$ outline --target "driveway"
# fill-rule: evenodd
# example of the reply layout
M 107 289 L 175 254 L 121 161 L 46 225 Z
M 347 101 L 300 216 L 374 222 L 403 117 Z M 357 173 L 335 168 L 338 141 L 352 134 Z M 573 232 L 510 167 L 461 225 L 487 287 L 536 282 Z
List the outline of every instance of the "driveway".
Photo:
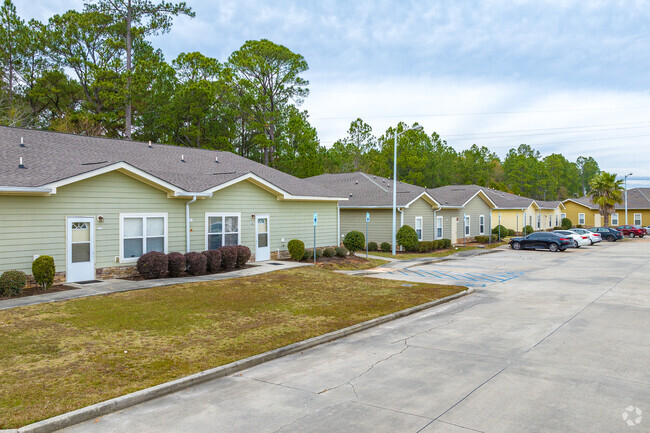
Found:
M 334 342 L 264 364 L 229 377 L 207 383 L 70 428 L 66 432 L 391 432 L 461 433 L 466 432 L 650 432 L 650 239 L 638 239 L 559 253 L 509 251 L 421 266 L 401 273 L 383 273 L 375 277 L 420 281 L 468 283 L 473 285 L 477 293 L 456 301 Z

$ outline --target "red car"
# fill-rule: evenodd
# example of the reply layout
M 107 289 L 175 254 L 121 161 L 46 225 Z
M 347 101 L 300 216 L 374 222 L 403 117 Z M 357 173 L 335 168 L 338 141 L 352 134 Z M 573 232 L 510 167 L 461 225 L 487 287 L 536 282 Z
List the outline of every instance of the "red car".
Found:
M 624 236 L 636 237 L 637 236 L 641 238 L 646 234 L 645 231 L 632 225 L 624 225 L 616 228 L 616 230 L 620 231 L 623 235 Z

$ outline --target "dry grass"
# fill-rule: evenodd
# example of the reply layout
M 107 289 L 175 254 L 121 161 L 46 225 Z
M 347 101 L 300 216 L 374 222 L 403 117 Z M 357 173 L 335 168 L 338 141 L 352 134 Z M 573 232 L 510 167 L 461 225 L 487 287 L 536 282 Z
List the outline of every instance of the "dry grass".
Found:
M 419 258 L 436 258 L 448 256 L 459 252 L 473 250 L 478 248 L 476 244 L 470 246 L 451 248 L 424 253 L 399 252 L 393 257 L 392 253 L 377 251 L 370 253 L 371 255 L 396 259 L 401 260 L 407 260 Z M 508 244 L 505 242 L 499 243 L 495 242 L 491 244 L 485 244 L 482 248 L 489 249 Z
M 19 308 L 0 312 L 0 428 L 13 428 L 260 353 L 458 292 L 464 288 L 423 284 L 403 288 L 400 281 L 347 276 L 313 266 L 232 280 L 178 285 Z

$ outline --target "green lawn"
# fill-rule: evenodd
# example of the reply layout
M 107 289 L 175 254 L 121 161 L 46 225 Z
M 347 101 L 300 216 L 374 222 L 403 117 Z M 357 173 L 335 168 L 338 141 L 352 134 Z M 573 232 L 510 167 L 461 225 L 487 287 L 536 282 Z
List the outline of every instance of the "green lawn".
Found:
M 459 247 L 446 249 L 425 253 L 397 252 L 396 256 L 392 256 L 392 253 L 388 252 L 374 251 L 376 252 L 369 252 L 370 255 L 390 258 L 394 258 L 400 260 L 405 260 L 428 257 L 435 258 L 444 257 L 463 251 L 479 249 L 477 246 L 468 246 L 466 247 Z M 500 243 L 493 243 L 481 249 L 491 249 L 506 244 L 506 242 L 502 242 Z
M 239 279 L 178 285 L 106 295 L 0 311 L 0 428 L 15 428 L 69 411 L 270 350 L 459 292 L 463 287 L 416 284 L 405 288 L 400 281 L 348 276 L 317 267 L 305 267 Z

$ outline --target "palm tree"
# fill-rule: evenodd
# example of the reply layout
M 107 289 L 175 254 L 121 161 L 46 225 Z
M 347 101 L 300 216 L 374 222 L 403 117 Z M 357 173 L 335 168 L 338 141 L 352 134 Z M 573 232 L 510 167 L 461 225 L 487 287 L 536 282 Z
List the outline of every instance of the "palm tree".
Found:
M 592 178 L 589 184 L 590 188 L 588 195 L 597 206 L 598 204 L 600 213 L 604 218 L 604 223 L 605 227 L 609 227 L 609 216 L 615 211 L 615 203 L 623 203 L 623 180 L 616 180 L 616 174 L 612 174 L 605 172 L 601 172 Z

